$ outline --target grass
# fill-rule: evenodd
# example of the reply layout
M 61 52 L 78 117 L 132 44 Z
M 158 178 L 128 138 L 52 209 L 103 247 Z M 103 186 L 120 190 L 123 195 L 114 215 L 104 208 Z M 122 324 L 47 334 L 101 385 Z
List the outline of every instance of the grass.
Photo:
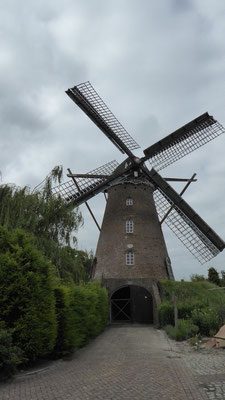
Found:
M 213 331 L 215 333 L 225 322 L 225 290 L 222 290 L 217 286 L 207 281 L 193 282 L 160 281 L 160 290 L 162 301 L 158 308 L 159 314 L 159 323 L 167 332 L 169 336 L 177 340 L 182 340 L 195 334 L 195 328 L 197 326 L 200 334 L 205 335 L 211 335 Z M 178 329 L 176 332 L 174 326 L 174 311 L 173 296 L 176 295 L 178 312 Z M 218 290 L 209 290 L 211 289 L 220 289 Z

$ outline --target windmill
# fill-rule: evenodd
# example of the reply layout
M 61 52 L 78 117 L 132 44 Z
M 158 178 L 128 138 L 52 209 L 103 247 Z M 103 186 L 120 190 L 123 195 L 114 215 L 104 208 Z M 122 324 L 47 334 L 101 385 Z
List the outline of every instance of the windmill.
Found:
M 155 321 L 157 305 L 160 301 L 159 291 L 157 283 L 159 279 L 174 279 L 171 264 L 162 231 L 161 225 L 164 221 L 191 253 L 202 263 L 209 261 L 225 248 L 225 243 L 189 205 L 181 196 L 191 182 L 195 181 L 195 174 L 189 179 L 180 179 L 164 178 L 160 175 L 159 171 L 185 156 L 223 133 L 225 129 L 209 114 L 205 113 L 144 150 L 144 156 L 139 158 L 134 155 L 133 151 L 140 147 L 120 123 L 106 105 L 89 82 L 85 82 L 67 90 L 67 94 L 89 117 L 123 154 L 128 156 L 120 165 L 114 160 L 86 174 L 73 174 L 68 168 L 70 180 L 53 189 L 53 193 L 62 196 L 68 204 L 78 206 L 85 203 L 94 218 L 87 201 L 99 193 L 104 193 L 107 201 L 101 229 L 95 220 L 100 232 L 92 274 L 92 280 L 100 280 L 109 292 L 111 321 L 127 321 L 148 322 Z M 179 195 L 168 182 L 174 180 L 188 181 L 184 189 Z M 150 170 L 146 164 L 147 160 L 151 164 Z

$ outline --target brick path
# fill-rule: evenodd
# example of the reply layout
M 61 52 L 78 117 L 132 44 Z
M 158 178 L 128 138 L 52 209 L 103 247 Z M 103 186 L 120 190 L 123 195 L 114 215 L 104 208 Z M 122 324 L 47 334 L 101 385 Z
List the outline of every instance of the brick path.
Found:
M 29 375 L 18 376 L 10 383 L 0 384 L 0 400 L 7 400 L 92 400 L 145 400 L 150 399 L 159 400 L 185 400 L 190 399 L 197 400 L 208 399 L 208 397 L 193 378 L 189 369 L 186 365 L 179 352 L 174 351 L 175 348 L 167 338 L 163 331 L 159 331 L 150 326 L 134 325 L 115 325 L 110 327 L 90 344 L 77 352 L 67 361 L 63 360 L 52 362 L 48 369 Z

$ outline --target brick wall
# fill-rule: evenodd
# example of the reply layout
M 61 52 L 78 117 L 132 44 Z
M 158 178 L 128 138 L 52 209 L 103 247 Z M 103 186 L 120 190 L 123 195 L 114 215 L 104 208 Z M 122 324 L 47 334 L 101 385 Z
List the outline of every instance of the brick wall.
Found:
M 164 239 L 153 199 L 153 190 L 150 184 L 138 183 L 123 183 L 111 187 L 108 192 L 108 201 L 106 207 L 96 252 L 96 257 L 97 261 L 94 276 L 94 280 L 107 279 L 126 279 L 149 278 L 158 280 L 169 278 L 165 260 L 168 255 Z M 134 254 L 134 265 L 126 265 L 126 254 L 130 249 Z M 134 225 L 134 229 L 133 233 L 126 233 L 126 220 L 133 220 Z M 127 207 L 126 202 L 127 198 L 133 198 L 133 205 Z

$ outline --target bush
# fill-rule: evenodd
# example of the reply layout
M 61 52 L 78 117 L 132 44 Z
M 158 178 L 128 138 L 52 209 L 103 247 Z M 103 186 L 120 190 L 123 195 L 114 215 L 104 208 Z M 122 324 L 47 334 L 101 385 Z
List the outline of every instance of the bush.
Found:
M 87 286 L 88 286 L 89 290 L 90 290 L 97 294 L 96 312 L 95 327 L 95 334 L 99 334 L 105 327 L 106 324 L 108 320 L 108 295 L 106 289 L 102 287 L 101 286 L 99 282 L 89 282 Z
M 167 301 L 165 301 L 160 304 L 159 303 L 158 309 L 159 323 L 160 327 L 162 327 L 166 325 L 173 325 L 174 323 L 174 306 L 171 302 Z
M 192 320 L 186 320 L 180 319 L 182 320 L 178 320 L 178 329 L 176 330 L 173 326 L 169 325 L 166 326 L 165 329 L 169 337 L 175 340 L 180 341 L 184 340 L 196 335 L 197 334 L 199 330 L 198 326 L 194 325 Z
M 201 334 L 209 336 L 212 331 L 215 332 L 219 329 L 220 325 L 219 317 L 216 311 L 210 308 L 204 308 L 202 309 L 197 309 L 193 310 L 191 316 L 193 321 L 199 328 Z
M 18 347 L 13 345 L 12 339 L 12 335 L 4 329 L 0 329 L 0 378 L 7 378 L 13 375 L 16 371 L 16 367 L 24 361 L 23 353 L 22 350 Z
M 74 286 L 72 292 L 71 307 L 74 313 L 74 328 L 76 333 L 75 348 L 79 348 L 91 340 L 90 339 L 94 337 L 102 331 L 107 321 L 107 316 L 105 310 L 108 309 L 108 304 L 107 293 L 105 289 L 100 287 L 99 283 L 90 283 L 87 285 L 81 286 Z
M 104 328 L 107 322 L 108 316 L 108 299 L 106 290 L 100 286 L 100 284 L 96 282 L 92 282 L 85 285 L 73 285 L 70 289 L 63 287 L 58 288 L 55 290 L 56 302 L 56 311 L 58 327 L 58 332 L 54 351 L 54 355 L 64 355 L 72 352 L 85 344 L 100 333 Z
M 160 326 L 162 327 L 166 325 L 174 325 L 174 315 L 172 297 L 174 294 L 177 298 L 178 316 L 179 319 L 189 320 L 193 320 L 194 325 L 198 326 L 201 335 L 209 335 L 216 332 L 225 321 L 225 312 L 224 308 L 225 300 L 225 291 L 211 290 L 217 288 L 217 286 L 205 280 L 205 281 L 182 282 L 170 281 L 160 281 L 162 302 L 158 307 L 159 313 L 159 318 Z
M 56 343 L 53 351 L 53 355 L 57 357 L 65 355 L 71 353 L 75 348 L 74 343 L 75 337 L 74 339 L 75 332 L 73 326 L 74 326 L 73 321 L 73 314 L 70 308 L 70 289 L 64 286 L 60 287 L 56 288 L 54 292 L 56 300 L 55 307 L 56 307 L 57 329 L 57 334 Z
M 178 315 L 179 319 L 191 319 L 192 311 L 195 309 L 201 309 L 205 307 L 205 304 L 203 304 L 199 301 L 190 301 L 188 302 L 179 303 L 178 306 Z
M 8 231 L 6 228 L 0 227 L 0 246 L 1 250 L 0 257 L 0 320 L 4 321 L 7 329 L 12 329 L 13 342 L 23 350 L 25 357 L 29 360 L 34 360 L 38 357 L 49 353 L 54 346 L 56 335 L 56 327 L 55 304 L 53 289 L 53 279 L 50 272 L 51 266 L 36 249 L 32 240 L 29 235 L 20 230 Z

